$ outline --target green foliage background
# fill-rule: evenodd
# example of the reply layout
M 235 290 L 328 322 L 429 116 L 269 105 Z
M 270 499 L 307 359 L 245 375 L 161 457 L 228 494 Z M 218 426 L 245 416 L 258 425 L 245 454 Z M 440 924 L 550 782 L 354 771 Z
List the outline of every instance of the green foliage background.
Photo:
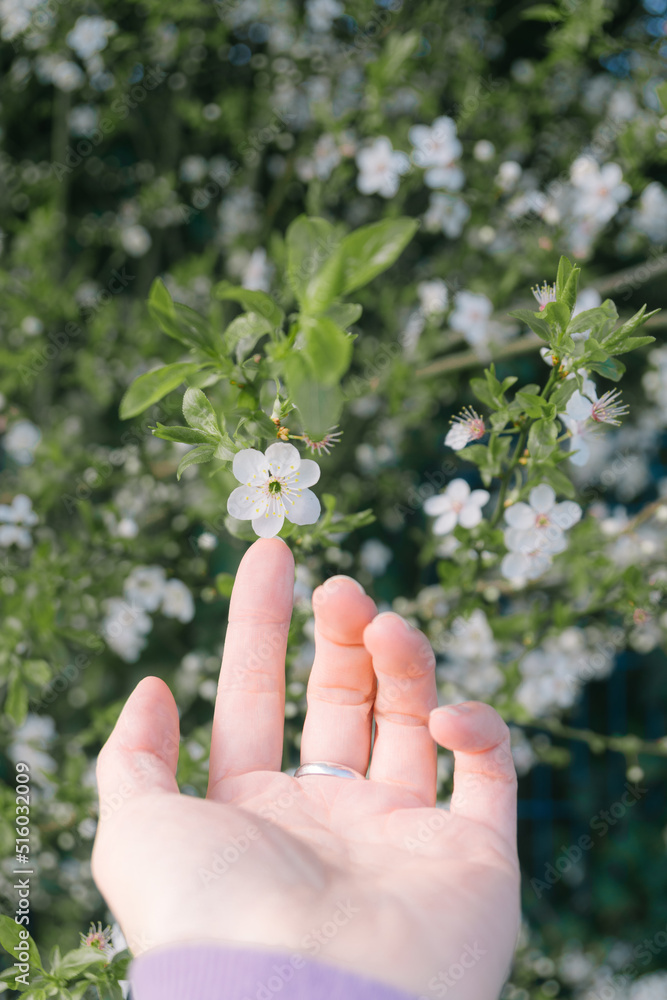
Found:
M 463 288 L 490 297 L 496 321 L 529 302 L 529 285 L 555 279 L 560 253 L 573 254 L 573 219 L 550 224 L 536 211 L 517 215 L 496 175 L 500 161 L 519 161 L 528 191 L 566 188 L 572 161 L 586 152 L 620 164 L 633 197 L 580 254 L 581 283 L 613 298 L 623 321 L 647 301 L 651 310 L 664 304 L 664 242 L 637 229 L 632 211 L 647 184 L 665 179 L 667 148 L 666 47 L 654 25 L 665 14 L 660 5 L 584 0 L 528 8 L 514 3 L 375 3 L 349 0 L 327 31 L 313 31 L 303 4 L 267 1 L 70 3 L 28 8 L 27 26 L 0 44 L 2 130 L 0 153 L 0 433 L 25 418 L 41 429 L 42 438 L 30 465 L 1 452 L 0 503 L 27 493 L 39 517 L 31 549 L 1 548 L 0 717 L 0 852 L 7 859 L 14 850 L 13 789 L 17 734 L 28 710 L 54 722 L 34 731 L 51 772 L 39 780 L 32 806 L 34 880 L 31 932 L 42 952 L 74 949 L 90 921 L 109 918 L 90 877 L 89 858 L 96 815 L 93 762 L 129 692 L 141 677 L 154 672 L 171 684 L 182 710 L 181 782 L 193 793 L 202 793 L 214 690 L 232 575 L 247 544 L 226 516 L 226 499 L 235 482 L 228 468 L 192 468 L 176 482 L 182 450 L 150 433 L 156 423 L 181 423 L 182 389 L 129 421 L 119 419 L 119 403 L 133 379 L 158 365 L 188 360 L 181 344 L 165 336 L 145 302 L 155 278 L 162 277 L 174 299 L 201 313 L 215 336 L 239 313 L 238 305 L 215 294 L 221 282 L 239 284 L 250 253 L 263 246 L 272 265 L 271 290 L 287 313 L 295 306 L 286 281 L 288 226 L 301 214 L 326 218 L 345 232 L 382 220 L 421 219 L 420 229 L 390 270 L 354 294 L 364 315 L 344 322 L 355 334 L 350 372 L 343 381 L 342 442 L 323 458 L 319 496 L 331 495 L 329 529 L 297 532 L 290 540 L 304 569 L 291 632 L 285 766 L 296 765 L 308 666 L 308 589 L 336 571 L 357 574 L 378 601 L 412 617 L 436 639 L 454 615 L 482 607 L 505 654 L 506 682 L 496 700 L 509 720 L 523 726 L 532 756 L 544 762 L 522 781 L 526 930 L 507 997 L 582 997 L 632 959 L 640 975 L 664 966 L 664 949 L 642 960 L 631 950 L 667 926 L 664 759 L 665 656 L 660 607 L 652 616 L 662 635 L 647 652 L 621 645 L 617 667 L 627 679 L 627 692 L 613 679 L 587 686 L 583 707 L 535 720 L 514 700 L 521 650 L 570 625 L 622 628 L 656 587 L 648 578 L 664 558 L 664 526 L 649 561 L 625 568 L 611 588 L 608 553 L 595 518 L 581 524 L 562 577 L 523 599 L 479 576 L 465 558 L 439 556 L 421 505 L 426 477 L 472 474 L 465 455 L 442 449 L 451 414 L 474 402 L 469 379 L 480 376 L 483 358 L 441 321 L 427 316 L 414 351 L 405 350 L 404 330 L 418 303 L 417 283 L 441 277 L 453 298 Z M 470 220 L 455 238 L 422 224 L 430 193 L 414 164 L 392 199 L 359 193 L 354 149 L 380 135 L 407 151 L 410 126 L 451 115 L 462 143 Z M 119 595 L 133 566 L 157 564 L 189 586 L 197 613 L 187 625 L 155 614 L 147 646 L 135 663 L 123 661 L 99 638 L 105 600 Z M 623 389 L 638 433 L 623 446 L 641 454 L 649 477 L 636 493 L 619 494 L 600 475 L 576 482 L 582 506 L 626 504 L 629 517 L 651 517 L 665 483 L 665 426 L 642 378 L 650 364 L 646 346 L 628 357 Z M 571 874 L 537 899 L 529 884 L 614 800 L 631 770 L 650 789 Z M 491 344 L 498 376 L 541 385 L 548 375 L 535 338 Z M 82 15 L 109 17 L 118 27 L 93 65 L 71 54 L 66 37 Z M 343 153 L 329 177 L 306 179 L 302 163 L 323 134 L 333 135 Z M 212 396 L 223 409 L 251 420 L 258 401 L 227 382 Z M 72 110 L 84 104 L 106 123 L 99 142 L 72 133 Z M 84 79 L 70 90 L 51 84 L 48 57 L 75 60 Z M 380 539 L 393 554 L 385 571 L 374 576 L 361 556 L 368 539 Z M 430 607 L 425 588 L 443 584 L 448 611 Z M 0 877 L 3 909 L 14 912 L 8 866 Z M 472 155 L 480 140 L 494 143 L 491 162 Z M 555 818 L 540 824 L 537 801 L 551 801 Z M 136 517 L 138 536 L 123 538 L 118 523 Z M 661 341 L 665 322 L 658 314 L 645 330 Z M 219 539 L 212 552 L 197 544 L 203 532 Z M 204 174 L 185 164 L 188 157 L 204 158 Z M 589 965 L 579 978 L 569 973 L 576 959 Z M 583 742 L 567 726 L 590 729 Z M 259 396 L 267 418 L 273 400 Z

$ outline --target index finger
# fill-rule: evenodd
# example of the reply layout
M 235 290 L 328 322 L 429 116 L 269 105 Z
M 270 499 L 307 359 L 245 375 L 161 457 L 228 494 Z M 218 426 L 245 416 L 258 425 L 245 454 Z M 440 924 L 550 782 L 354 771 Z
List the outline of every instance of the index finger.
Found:
M 282 760 L 285 688 L 285 655 L 293 602 L 294 562 L 290 549 L 280 538 L 258 539 L 247 551 L 239 565 L 232 594 L 213 722 L 208 791 L 209 797 L 220 798 L 216 787 L 224 778 L 258 770 L 280 771 Z

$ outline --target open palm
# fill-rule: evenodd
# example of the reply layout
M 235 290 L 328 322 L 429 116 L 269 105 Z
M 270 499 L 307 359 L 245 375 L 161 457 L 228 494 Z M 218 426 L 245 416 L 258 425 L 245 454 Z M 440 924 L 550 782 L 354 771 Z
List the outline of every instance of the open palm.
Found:
M 509 966 L 518 927 L 518 868 L 515 843 L 516 780 L 505 724 L 491 707 L 477 703 L 437 709 L 433 654 L 425 637 L 394 614 L 380 615 L 371 599 L 350 578 L 335 577 L 314 593 L 316 655 L 308 686 L 308 708 L 301 745 L 302 761 L 334 761 L 368 775 L 369 781 L 316 775 L 294 778 L 281 772 L 284 713 L 284 656 L 292 607 L 293 563 L 289 548 L 278 539 L 256 541 L 241 562 L 233 594 L 214 719 L 207 799 L 181 795 L 175 780 L 179 733 L 177 708 L 168 687 L 157 678 L 145 678 L 130 697 L 99 759 L 100 823 L 93 856 L 93 874 L 135 954 L 162 945 L 189 942 L 237 943 L 333 963 L 417 994 L 496 1000 Z M 435 809 L 436 743 L 455 751 L 455 788 L 450 810 Z M 371 757 L 372 719 L 377 725 Z

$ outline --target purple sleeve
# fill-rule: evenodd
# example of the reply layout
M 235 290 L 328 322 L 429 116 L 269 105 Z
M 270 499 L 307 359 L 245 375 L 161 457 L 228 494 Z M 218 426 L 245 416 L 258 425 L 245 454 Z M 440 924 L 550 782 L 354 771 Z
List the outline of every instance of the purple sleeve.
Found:
M 131 1000 L 271 1000 L 278 997 L 282 1000 L 412 1000 L 410 995 L 389 986 L 331 965 L 305 958 L 299 952 L 289 953 L 261 951 L 245 948 L 198 944 L 173 946 L 152 950 L 133 960 L 130 968 Z

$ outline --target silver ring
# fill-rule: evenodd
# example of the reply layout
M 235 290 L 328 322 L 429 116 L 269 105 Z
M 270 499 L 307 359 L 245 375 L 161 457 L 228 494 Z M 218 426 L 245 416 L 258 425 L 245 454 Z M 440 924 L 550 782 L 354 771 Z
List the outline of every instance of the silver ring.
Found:
M 325 775 L 351 779 L 360 779 L 365 780 L 365 776 L 351 768 L 337 763 L 321 761 L 302 764 L 295 772 L 294 777 L 297 778 L 309 775 Z

